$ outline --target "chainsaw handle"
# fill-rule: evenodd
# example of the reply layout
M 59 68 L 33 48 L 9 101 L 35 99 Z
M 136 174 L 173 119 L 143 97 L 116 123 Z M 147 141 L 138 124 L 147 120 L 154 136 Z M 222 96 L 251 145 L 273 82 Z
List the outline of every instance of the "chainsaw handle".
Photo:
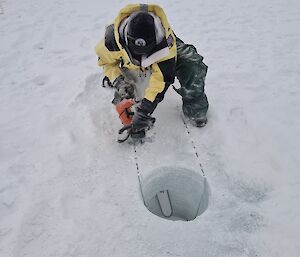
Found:
M 119 144 L 120 143 L 124 143 L 123 142 L 127 141 L 127 140 L 130 136 L 131 135 L 130 131 L 132 127 L 131 124 L 129 125 L 124 126 L 119 130 L 118 134 L 119 132 L 119 135 L 123 134 L 125 131 L 129 131 L 128 132 L 127 136 L 123 139 L 118 139 Z
M 123 126 L 119 131 L 118 133 L 121 134 L 125 131 L 131 129 L 132 127 L 131 123 L 130 125 Z

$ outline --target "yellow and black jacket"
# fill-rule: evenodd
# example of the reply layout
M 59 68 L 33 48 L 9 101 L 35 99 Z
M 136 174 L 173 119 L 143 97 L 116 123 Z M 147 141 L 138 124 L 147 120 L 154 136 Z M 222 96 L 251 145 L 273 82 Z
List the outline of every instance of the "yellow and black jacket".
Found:
M 151 73 L 148 86 L 145 91 L 144 98 L 145 105 L 148 106 L 148 111 L 152 113 L 156 106 L 162 99 L 169 85 L 173 83 L 175 78 L 176 56 L 176 38 L 168 22 L 165 14 L 161 7 L 154 5 L 131 4 L 120 10 L 120 11 L 113 24 L 110 25 L 106 28 L 105 37 L 96 47 L 96 52 L 98 56 L 98 63 L 103 69 L 104 75 L 108 77 L 112 83 L 116 78 L 122 74 L 121 68 L 126 68 L 133 71 L 145 71 L 150 69 Z M 139 63 L 136 63 L 127 49 L 124 38 L 123 30 L 126 25 L 126 20 L 131 14 L 141 10 L 147 11 L 156 18 L 157 24 L 161 31 L 160 36 L 161 37 L 156 46 L 150 54 Z

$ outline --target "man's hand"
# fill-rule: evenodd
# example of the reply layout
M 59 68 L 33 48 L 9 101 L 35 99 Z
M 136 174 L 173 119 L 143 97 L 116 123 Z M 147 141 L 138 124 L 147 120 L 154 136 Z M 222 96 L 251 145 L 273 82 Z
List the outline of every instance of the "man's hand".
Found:
M 153 107 L 153 103 L 145 99 L 143 99 L 141 103 L 135 108 L 134 114 L 132 118 L 131 124 L 126 125 L 123 123 L 124 127 L 119 130 L 119 136 L 121 136 L 118 140 L 119 143 L 125 142 L 131 135 L 131 138 L 138 139 L 144 138 L 146 134 L 145 132 L 152 127 L 155 122 L 155 118 L 150 115 L 153 111 L 155 107 L 155 104 Z
M 143 110 L 138 107 L 133 117 L 132 124 L 132 131 L 133 133 L 148 129 L 149 128 L 154 124 L 155 120 L 156 119 L 150 116 L 150 115 L 145 113 Z
M 124 99 L 129 99 L 134 98 L 134 85 L 126 81 L 122 75 L 117 78 L 116 78 L 112 86 L 116 89 L 113 101 L 112 102 L 113 104 L 117 104 L 123 100 Z
M 140 139 L 144 138 L 146 134 L 146 130 L 152 127 L 155 122 L 155 118 L 143 112 L 141 109 L 137 108 L 137 109 L 134 114 L 132 121 L 132 123 L 128 125 L 124 125 L 122 129 L 119 130 L 119 136 L 118 142 L 121 143 L 125 142 L 130 136 L 134 139 Z M 125 135 L 123 133 L 126 131 Z

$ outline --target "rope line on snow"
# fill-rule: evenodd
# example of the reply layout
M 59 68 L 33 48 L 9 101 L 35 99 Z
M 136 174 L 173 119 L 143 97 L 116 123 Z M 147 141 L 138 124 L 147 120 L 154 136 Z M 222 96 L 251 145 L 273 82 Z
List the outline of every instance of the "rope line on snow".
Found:
M 201 196 L 197 210 L 197 211 L 194 218 L 195 220 L 197 218 L 201 205 L 203 197 L 204 197 L 204 193 L 201 195 Z M 207 185 L 205 181 L 204 185 L 204 189 L 203 192 L 205 192 L 207 190 L 206 187 Z M 206 178 L 205 179 L 206 181 Z
M 141 175 L 138 163 L 137 151 L 136 144 L 133 144 L 134 154 L 134 159 L 136 167 L 138 180 L 139 182 L 140 189 L 141 195 L 143 199 L 144 204 L 146 207 L 146 205 L 143 192 L 142 187 Z
M 181 117 L 183 121 L 185 127 L 188 135 L 189 135 L 191 143 L 195 153 L 196 157 L 197 158 L 200 169 L 204 178 L 206 179 L 203 167 L 201 163 L 199 155 L 194 141 L 192 137 L 192 135 L 185 119 L 183 115 L 181 113 Z M 201 206 L 203 195 L 202 193 L 201 199 L 198 206 L 197 211 L 194 218 L 195 220 L 197 217 Z M 204 183 L 204 192 L 206 189 L 206 183 Z M 176 107 L 179 109 L 179 106 Z
M 205 178 L 205 175 L 203 167 L 201 163 L 199 155 L 194 141 L 192 137 L 192 135 L 185 119 L 183 115 L 181 113 L 181 117 L 183 121 L 185 127 L 188 135 L 189 135 L 192 146 L 194 150 L 194 152 L 198 161 L 198 164 L 202 173 L 202 174 Z M 177 106 L 177 107 L 179 111 L 179 106 Z

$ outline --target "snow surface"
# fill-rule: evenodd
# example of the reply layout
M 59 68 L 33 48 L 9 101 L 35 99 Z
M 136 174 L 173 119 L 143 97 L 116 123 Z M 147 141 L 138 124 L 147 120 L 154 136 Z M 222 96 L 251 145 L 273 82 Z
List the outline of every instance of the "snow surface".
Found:
M 104 0 L 40 1 L 36 0 L 0 1 L 0 234 L 0 257 L 33 257 L 93 257 L 97 256 L 194 257 L 229 256 L 300 257 L 300 162 L 299 158 L 300 148 L 300 4 L 299 0 L 223 1 L 153 1 L 163 7 L 176 34 L 187 42 L 195 44 L 209 68 L 206 90 L 210 101 L 209 124 L 203 129 L 190 127 L 212 192 L 210 206 L 204 214 L 192 222 L 168 221 L 151 214 L 144 206 L 140 197 L 135 164 L 128 146 L 118 144 L 115 140 L 120 123 L 110 102 L 113 92 L 99 87 L 102 75 L 96 65 L 97 60 L 93 48 L 103 35 L 104 28 L 129 1 Z M 176 97 L 170 90 L 165 101 L 172 104 Z

